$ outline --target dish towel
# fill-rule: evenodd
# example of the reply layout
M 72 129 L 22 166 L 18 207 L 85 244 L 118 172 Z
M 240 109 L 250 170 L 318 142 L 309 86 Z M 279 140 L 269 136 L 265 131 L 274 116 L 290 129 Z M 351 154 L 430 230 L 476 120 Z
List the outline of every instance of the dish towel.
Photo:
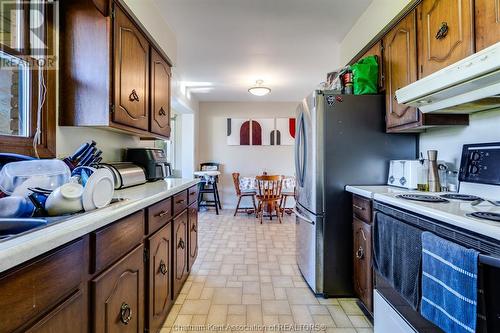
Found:
M 421 256 L 422 251 L 421 244 L 421 230 L 382 213 L 377 212 L 375 216 L 373 239 L 374 261 L 374 268 L 404 299 L 416 311 L 420 300 Z
M 445 332 L 455 333 L 468 332 L 476 332 L 477 299 L 478 252 L 472 249 L 468 249 L 439 237 L 429 232 L 423 232 L 422 237 L 422 290 L 421 315 L 435 324 Z

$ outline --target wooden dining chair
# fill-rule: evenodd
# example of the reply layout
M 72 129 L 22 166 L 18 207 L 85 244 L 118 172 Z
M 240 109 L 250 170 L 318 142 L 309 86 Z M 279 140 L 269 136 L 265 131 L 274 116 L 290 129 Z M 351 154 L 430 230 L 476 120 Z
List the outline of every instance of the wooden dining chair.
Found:
M 236 208 L 234 214 L 235 217 L 239 211 L 244 210 L 247 214 L 249 209 L 252 209 L 251 207 L 240 207 L 241 202 L 244 197 L 252 198 L 251 199 L 253 204 L 253 211 L 254 213 L 257 209 L 255 199 L 256 191 L 254 190 L 241 190 L 240 185 L 240 174 L 238 173 L 232 173 L 232 176 L 235 189 L 238 200 Z
M 264 212 L 267 209 L 270 215 L 270 218 L 272 221 L 273 211 L 275 211 L 277 216 L 280 223 L 282 223 L 279 204 L 281 199 L 281 195 L 283 182 L 283 176 L 273 175 L 264 175 L 256 177 L 257 187 L 258 189 L 256 197 L 258 201 L 257 213 L 257 217 L 260 218 L 260 223 L 262 224 Z
M 295 199 L 295 195 L 296 189 L 295 179 L 293 177 L 289 177 L 285 179 L 284 178 L 285 188 L 282 192 L 280 204 L 280 210 L 283 218 L 285 211 L 288 215 L 292 215 L 293 209 L 291 208 L 287 208 L 286 206 L 288 198 L 292 198 Z

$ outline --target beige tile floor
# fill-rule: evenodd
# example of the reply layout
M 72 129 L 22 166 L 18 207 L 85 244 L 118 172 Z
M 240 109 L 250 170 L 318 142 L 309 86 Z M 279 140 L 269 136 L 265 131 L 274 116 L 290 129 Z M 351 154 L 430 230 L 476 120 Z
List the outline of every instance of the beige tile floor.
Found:
M 373 327 L 356 304 L 354 299 L 328 299 L 316 298 L 307 286 L 298 269 L 295 258 L 295 225 L 293 217 L 286 217 L 282 223 L 266 220 L 262 226 L 253 216 L 240 215 L 234 218 L 231 211 L 224 211 L 218 216 L 212 211 L 200 213 L 199 220 L 199 253 L 190 275 L 163 326 L 162 333 L 181 331 L 263 331 L 274 332 L 305 331 L 309 332 L 322 331 L 337 333 L 362 333 L 373 332 Z

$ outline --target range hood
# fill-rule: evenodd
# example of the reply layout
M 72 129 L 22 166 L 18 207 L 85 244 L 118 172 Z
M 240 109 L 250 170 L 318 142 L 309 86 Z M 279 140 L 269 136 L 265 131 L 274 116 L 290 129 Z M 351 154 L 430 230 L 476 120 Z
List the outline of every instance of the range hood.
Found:
M 435 112 L 440 113 L 469 113 L 497 108 L 500 108 L 500 42 L 447 67 L 396 91 L 396 96 L 398 103 L 418 108 L 423 113 Z

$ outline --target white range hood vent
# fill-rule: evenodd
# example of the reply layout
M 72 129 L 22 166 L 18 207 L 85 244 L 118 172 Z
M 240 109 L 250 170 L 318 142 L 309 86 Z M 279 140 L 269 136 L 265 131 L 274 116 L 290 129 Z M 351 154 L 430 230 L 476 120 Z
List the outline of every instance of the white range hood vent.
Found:
M 500 108 L 500 42 L 475 54 L 396 91 L 396 96 L 398 103 L 418 108 L 424 113 L 432 112 L 445 113 L 469 113 L 497 108 Z

